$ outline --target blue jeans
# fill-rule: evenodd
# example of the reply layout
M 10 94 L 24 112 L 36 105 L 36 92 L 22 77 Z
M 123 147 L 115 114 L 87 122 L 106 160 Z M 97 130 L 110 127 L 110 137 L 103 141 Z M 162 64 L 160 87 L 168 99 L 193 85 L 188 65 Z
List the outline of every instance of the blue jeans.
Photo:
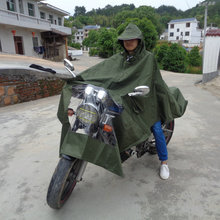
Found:
M 168 160 L 168 153 L 166 144 L 165 137 L 163 133 L 162 127 L 161 125 L 161 121 L 159 121 L 155 123 L 151 128 L 152 131 L 154 135 L 155 139 L 155 143 L 158 155 L 160 161 L 164 161 Z

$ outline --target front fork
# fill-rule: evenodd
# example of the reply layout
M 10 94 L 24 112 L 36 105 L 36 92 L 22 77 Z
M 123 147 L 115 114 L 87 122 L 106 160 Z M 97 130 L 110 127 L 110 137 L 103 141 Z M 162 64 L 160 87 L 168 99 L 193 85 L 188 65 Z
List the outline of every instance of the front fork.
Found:
M 76 178 L 77 183 L 78 182 L 82 180 L 82 177 L 84 173 L 88 162 L 86 161 L 82 161 L 82 163 L 80 169 Z
M 76 178 L 76 181 L 79 182 L 82 180 L 82 177 L 84 173 L 88 162 L 83 160 L 82 159 L 81 165 Z M 66 159 L 71 161 L 75 160 L 79 160 L 79 159 L 71 157 L 72 156 L 64 155 L 63 153 L 62 157 Z

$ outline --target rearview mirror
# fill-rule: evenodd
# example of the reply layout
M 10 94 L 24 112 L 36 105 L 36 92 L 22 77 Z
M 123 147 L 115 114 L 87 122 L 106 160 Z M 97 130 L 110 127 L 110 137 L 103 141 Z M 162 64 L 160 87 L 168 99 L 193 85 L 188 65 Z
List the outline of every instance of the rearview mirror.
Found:
M 147 86 L 139 86 L 135 88 L 134 91 L 134 92 L 127 94 L 130 96 L 142 96 L 146 95 L 150 92 L 150 88 Z
M 64 61 L 64 65 L 67 70 L 71 73 L 73 77 L 76 77 L 76 74 L 72 71 L 74 71 L 74 67 L 72 63 L 67 59 L 65 57 Z
M 65 57 L 64 62 L 64 66 L 68 68 L 69 70 L 74 71 L 74 67 L 72 63 L 67 59 Z

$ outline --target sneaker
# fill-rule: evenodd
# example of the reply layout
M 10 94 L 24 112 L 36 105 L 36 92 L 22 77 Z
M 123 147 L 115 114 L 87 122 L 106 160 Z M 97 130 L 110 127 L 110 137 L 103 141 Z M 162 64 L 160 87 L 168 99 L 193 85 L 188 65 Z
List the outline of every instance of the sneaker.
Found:
M 168 179 L 169 177 L 169 169 L 167 164 L 161 164 L 160 169 L 160 177 L 164 180 Z

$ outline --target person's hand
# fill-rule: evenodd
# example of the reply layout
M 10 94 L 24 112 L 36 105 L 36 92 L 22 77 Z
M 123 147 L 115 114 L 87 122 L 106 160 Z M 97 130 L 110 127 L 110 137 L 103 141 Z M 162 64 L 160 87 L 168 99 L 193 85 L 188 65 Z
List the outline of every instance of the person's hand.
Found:
M 75 112 L 72 108 L 68 108 L 68 116 L 71 116 L 75 114 Z

